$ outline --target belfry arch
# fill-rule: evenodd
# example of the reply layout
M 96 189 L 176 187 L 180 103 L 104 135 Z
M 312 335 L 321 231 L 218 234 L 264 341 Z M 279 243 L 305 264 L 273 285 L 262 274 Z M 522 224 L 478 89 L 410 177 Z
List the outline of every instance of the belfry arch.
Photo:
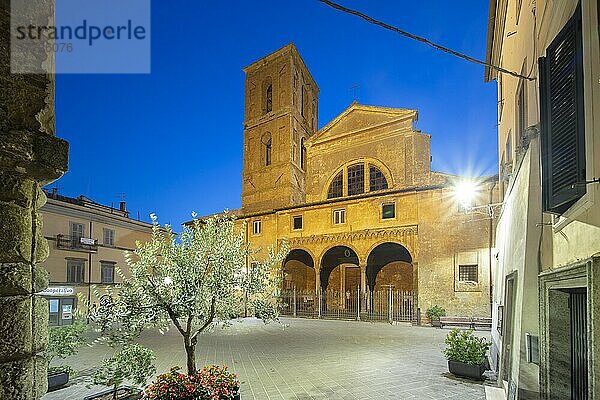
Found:
M 371 250 L 367 258 L 366 275 L 368 291 L 375 291 L 390 287 L 396 290 L 411 291 L 415 291 L 415 284 L 413 262 L 412 256 L 406 247 L 398 243 L 392 242 L 385 242 L 378 245 Z
M 287 290 L 295 289 L 303 291 L 314 291 L 316 286 L 316 275 L 313 257 L 309 252 L 303 249 L 292 249 L 288 254 L 283 263 L 284 278 L 282 284 L 282 289 Z

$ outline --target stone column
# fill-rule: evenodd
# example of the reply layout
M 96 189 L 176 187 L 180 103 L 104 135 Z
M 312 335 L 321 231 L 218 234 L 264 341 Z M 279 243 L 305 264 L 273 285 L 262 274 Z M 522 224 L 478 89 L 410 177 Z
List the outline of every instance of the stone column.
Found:
M 48 245 L 42 234 L 42 221 L 39 209 L 47 199 L 39 187 L 58 178 L 67 170 L 68 143 L 54 136 L 54 75 L 16 75 L 10 73 L 10 17 L 9 0 L 0 0 L 0 273 L 0 399 L 36 399 L 45 394 L 47 387 L 47 365 L 42 353 L 47 344 L 48 305 L 46 300 L 33 294 L 47 287 L 48 281 L 47 272 L 37 264 L 48 257 Z M 31 3 L 31 12 L 47 12 L 54 7 L 42 8 L 50 3 L 45 0 Z M 53 57 L 39 62 L 53 63 Z M 47 15 L 49 20 L 53 20 L 53 15 Z
M 361 264 L 360 267 L 360 281 L 361 293 L 366 293 L 367 291 L 367 278 L 366 273 L 367 265 L 365 264 Z
M 315 293 L 317 294 L 319 293 L 321 289 L 320 284 L 321 286 L 320 279 L 320 268 L 315 268 Z

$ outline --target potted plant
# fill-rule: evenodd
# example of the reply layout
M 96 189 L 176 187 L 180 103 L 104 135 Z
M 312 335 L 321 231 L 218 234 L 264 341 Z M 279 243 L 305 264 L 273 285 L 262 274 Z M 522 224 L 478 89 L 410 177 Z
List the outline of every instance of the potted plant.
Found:
M 428 308 L 426 312 L 426 316 L 430 319 L 431 323 L 432 326 L 437 327 L 441 327 L 441 325 L 440 318 L 447 315 L 445 309 L 437 305 L 431 306 L 433 307 Z
M 226 366 L 209 365 L 191 375 L 187 375 L 179 371 L 179 366 L 174 367 L 167 373 L 159 375 L 145 390 L 145 397 L 151 400 L 240 400 L 239 387 L 239 382 L 235 374 L 228 371 Z
M 152 350 L 143 347 L 137 344 L 128 344 L 118 351 L 110 358 L 103 360 L 102 364 L 93 375 L 93 383 L 112 387 L 110 389 L 87 397 L 83 400 L 102 399 L 115 399 L 132 400 L 142 398 L 141 389 L 133 387 L 121 387 L 121 384 L 127 379 L 142 387 L 146 385 L 146 380 L 154 373 L 156 369 L 154 365 L 155 356 Z
M 67 384 L 70 376 L 74 376 L 76 371 L 68 365 L 50 366 L 50 363 L 56 358 L 64 359 L 69 356 L 75 355 L 79 349 L 86 341 L 85 333 L 87 330 L 86 324 L 81 321 L 77 320 L 71 325 L 56 327 L 50 327 L 48 331 L 48 344 L 46 349 L 44 355 L 48 364 L 48 390 L 51 391 Z
M 442 352 L 448 360 L 448 367 L 450 372 L 457 376 L 465 377 L 470 379 L 481 380 L 487 366 L 487 359 L 486 354 L 491 344 L 484 338 L 478 337 L 474 335 L 472 330 L 466 330 L 452 329 L 446 337 L 444 342 L 449 346 Z

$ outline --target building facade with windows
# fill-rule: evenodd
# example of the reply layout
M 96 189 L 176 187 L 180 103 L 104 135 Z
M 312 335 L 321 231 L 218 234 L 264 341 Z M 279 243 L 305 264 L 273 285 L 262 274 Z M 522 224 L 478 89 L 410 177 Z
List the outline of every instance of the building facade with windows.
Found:
M 99 204 L 83 196 L 73 198 L 60 195 L 55 192 L 46 192 L 48 200 L 41 210 L 44 221 L 43 228 L 44 237 L 48 240 L 50 253 L 48 258 L 42 265 L 49 274 L 49 287 L 41 293 L 49 300 L 49 325 L 60 325 L 71 324 L 78 305 L 78 295 L 83 297 L 93 304 L 99 300 L 94 297 L 94 286 L 100 291 L 122 281 L 115 268 L 119 268 L 126 274 L 127 270 L 123 252 L 135 250 L 135 241 L 143 242 L 150 239 L 153 225 L 130 218 L 124 201 L 118 209 Z
M 264 251 L 272 244 L 280 245 L 285 239 L 291 250 L 284 264 L 283 288 L 309 294 L 296 301 L 315 302 L 310 293 L 338 292 L 348 300 L 360 293 L 394 290 L 414 293 L 415 306 L 424 311 L 435 303 L 445 308 L 450 315 L 471 316 L 488 316 L 490 312 L 490 262 L 495 224 L 493 219 L 468 215 L 461 211 L 453 195 L 453 185 L 460 177 L 430 170 L 430 136 L 414 128 L 417 110 L 367 106 L 354 103 L 322 128 L 318 128 L 318 87 L 295 47 L 292 43 L 246 67 L 242 207 L 234 212 L 245 225 L 248 242 Z M 483 189 L 477 201 L 481 204 L 493 203 L 497 195 L 496 177 L 488 177 L 482 183 Z
M 497 80 L 498 92 L 500 182 L 503 204 L 498 224 L 496 245 L 498 253 L 493 295 L 492 360 L 509 399 L 594 399 L 600 396 L 597 387 L 600 377 L 598 365 L 600 315 L 598 311 L 599 298 L 600 238 L 600 168 L 600 79 L 598 0 L 529 1 L 525 0 L 491 0 L 488 32 L 487 63 L 521 74 L 521 78 L 490 68 L 486 69 L 486 81 Z

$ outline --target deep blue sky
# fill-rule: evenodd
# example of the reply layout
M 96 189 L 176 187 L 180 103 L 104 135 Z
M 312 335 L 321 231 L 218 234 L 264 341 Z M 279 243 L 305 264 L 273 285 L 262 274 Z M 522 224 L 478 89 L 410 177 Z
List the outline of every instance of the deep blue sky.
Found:
M 420 114 L 417 128 L 432 135 L 433 169 L 453 173 L 468 171 L 497 173 L 496 84 L 483 84 L 483 67 L 459 59 L 332 9 L 314 0 L 283 1 L 279 0 L 208 2 L 193 0 L 154 1 L 152 5 L 152 73 L 148 75 L 57 75 L 57 135 L 70 141 L 70 171 L 52 186 L 58 186 L 61 193 L 72 197 L 82 194 L 104 204 L 118 203 L 117 193 L 125 192 L 129 211 L 147 221 L 151 212 L 156 213 L 162 223 L 180 224 L 195 210 L 201 215 L 239 207 L 241 199 L 242 139 L 244 66 L 290 42 L 295 43 L 321 90 L 319 102 L 319 127 L 323 126 L 347 107 L 353 99 L 350 87 L 358 83 L 358 102 L 364 104 L 418 109 Z M 343 4 L 399 27 L 480 59 L 484 59 L 488 1 L 373 1 L 339 0 Z

